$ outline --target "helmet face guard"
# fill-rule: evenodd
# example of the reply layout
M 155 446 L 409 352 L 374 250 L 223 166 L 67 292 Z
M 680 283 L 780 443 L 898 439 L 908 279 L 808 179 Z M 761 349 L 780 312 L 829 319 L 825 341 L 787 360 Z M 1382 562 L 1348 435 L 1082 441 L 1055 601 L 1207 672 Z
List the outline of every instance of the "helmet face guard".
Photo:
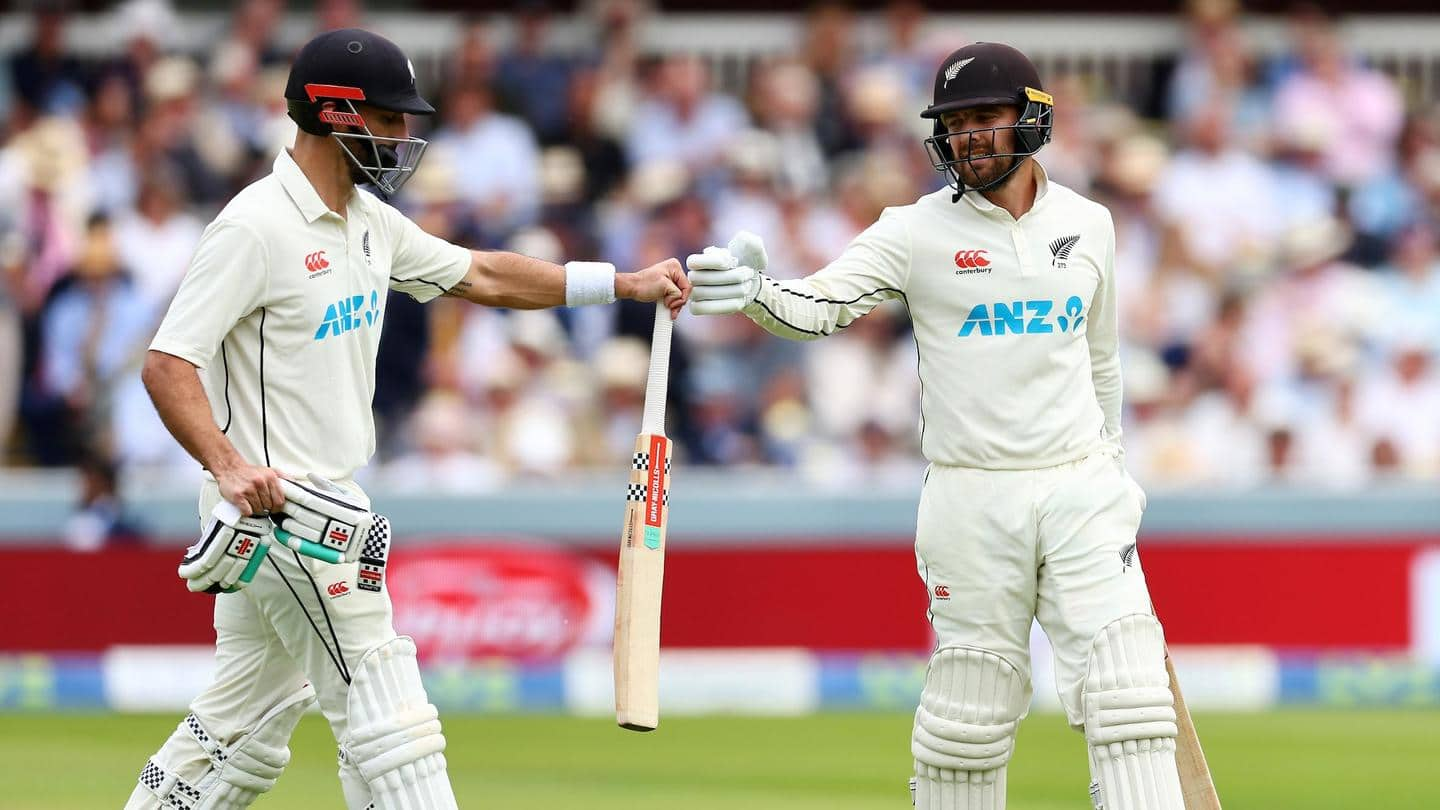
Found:
M 1016 106 L 1023 99 L 1024 103 L 1017 121 L 1014 125 L 976 129 L 953 133 L 948 131 L 943 121 L 943 113 L 981 104 L 953 104 L 941 109 L 927 111 L 926 116 L 935 118 L 933 135 L 924 141 L 933 169 L 945 175 L 957 201 L 967 190 L 984 191 L 1000 186 L 1016 171 L 1024 160 L 1032 156 L 1051 139 L 1053 123 L 1053 97 L 1035 88 L 1025 87 L 1017 95 Z M 973 161 L 980 159 L 997 160 L 1009 157 L 1014 160 L 1010 168 L 986 183 L 976 186 L 967 185 L 960 174 L 958 167 L 965 164 L 978 174 Z M 991 133 L 991 144 L 1001 130 L 1012 130 L 1016 151 L 973 155 L 976 134 Z M 963 139 L 964 151 L 958 154 L 950 142 L 956 138 Z
M 353 102 L 365 100 L 365 93 L 359 88 L 329 85 L 307 84 L 305 90 L 312 104 L 318 105 L 325 100 L 333 100 L 345 109 L 316 110 L 315 118 L 336 141 L 353 166 L 387 198 L 393 196 L 413 175 L 428 145 L 428 141 L 415 137 L 398 138 L 373 135 Z M 335 126 L 357 127 L 360 132 L 337 132 Z

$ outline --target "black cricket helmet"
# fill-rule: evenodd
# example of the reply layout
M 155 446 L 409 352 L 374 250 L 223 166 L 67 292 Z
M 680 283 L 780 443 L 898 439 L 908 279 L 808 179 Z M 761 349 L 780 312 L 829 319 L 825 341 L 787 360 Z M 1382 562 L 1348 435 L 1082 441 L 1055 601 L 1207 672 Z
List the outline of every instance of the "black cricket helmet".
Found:
M 935 77 L 933 103 L 921 113 L 922 118 L 934 119 L 933 135 L 924 141 L 933 166 L 945 175 L 958 200 L 968 189 L 981 191 L 999 186 L 1029 157 L 1050 141 L 1053 122 L 1053 97 L 1043 90 L 1036 68 L 1026 56 L 1015 48 L 999 43 L 976 42 L 961 48 L 944 59 Z M 1009 157 L 1014 159 L 1010 169 L 980 186 L 967 186 L 956 168 L 961 164 L 970 162 L 976 133 L 991 132 L 992 138 L 1002 129 L 1013 130 L 1015 152 L 977 155 L 994 160 Z M 1015 125 L 968 131 L 964 154 L 957 154 L 942 118 L 946 112 L 987 105 L 1015 106 L 1020 112 Z
M 289 117 L 304 131 L 315 136 L 333 136 L 359 173 L 387 197 L 394 194 L 414 174 L 428 142 L 416 137 L 394 138 L 374 135 L 355 105 L 358 101 L 383 110 L 418 115 L 432 115 L 436 110 L 417 93 L 414 66 L 395 43 L 373 32 L 355 28 L 334 30 L 317 35 L 302 47 L 293 61 L 285 92 Z M 353 131 L 339 132 L 335 127 L 351 127 Z M 326 102 L 334 102 L 334 109 L 325 109 Z

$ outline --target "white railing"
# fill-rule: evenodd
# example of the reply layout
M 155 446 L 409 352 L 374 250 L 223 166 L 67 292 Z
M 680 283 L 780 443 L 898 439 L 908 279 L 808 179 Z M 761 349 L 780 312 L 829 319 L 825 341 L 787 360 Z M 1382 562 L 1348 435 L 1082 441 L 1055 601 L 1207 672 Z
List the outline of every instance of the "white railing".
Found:
M 940 52 L 972 40 L 1007 41 L 1032 55 L 1044 70 L 1067 68 L 1085 77 L 1122 99 L 1136 99 L 1146 91 L 1156 59 L 1175 52 L 1185 41 L 1183 22 L 1178 16 L 1087 14 L 1052 15 L 982 14 L 936 14 L 926 23 L 924 37 Z M 750 67 L 757 59 L 795 51 L 802 39 L 803 17 L 791 14 L 661 14 L 647 20 L 641 36 L 642 49 L 650 54 L 700 53 L 712 64 L 723 88 L 741 88 Z M 1398 78 L 1411 101 L 1440 102 L 1440 15 L 1353 16 L 1342 24 L 1344 39 L 1355 52 Z M 461 32 L 459 14 L 375 13 L 366 17 L 366 24 L 385 33 L 404 47 L 421 70 L 430 69 L 453 47 Z M 74 15 L 67 28 L 67 39 L 76 53 L 93 56 L 119 51 L 122 33 L 108 14 Z M 196 51 L 215 41 L 228 23 L 227 14 L 185 13 L 171 35 L 171 43 L 180 50 Z M 1272 55 L 1286 50 L 1289 32 L 1282 18 L 1256 16 L 1245 21 L 1244 32 L 1259 55 Z M 577 15 L 560 15 L 552 25 L 553 44 L 560 51 L 580 52 L 589 48 L 594 36 L 590 21 Z M 27 40 L 30 20 L 23 14 L 0 14 L 0 53 L 11 52 Z M 873 53 L 884 47 L 884 20 L 875 15 L 859 15 L 856 33 L 857 46 L 862 53 Z M 285 46 L 297 46 L 313 32 L 314 16 L 294 13 L 284 19 L 279 38 Z M 513 35 L 509 18 L 495 16 L 495 42 L 503 47 Z

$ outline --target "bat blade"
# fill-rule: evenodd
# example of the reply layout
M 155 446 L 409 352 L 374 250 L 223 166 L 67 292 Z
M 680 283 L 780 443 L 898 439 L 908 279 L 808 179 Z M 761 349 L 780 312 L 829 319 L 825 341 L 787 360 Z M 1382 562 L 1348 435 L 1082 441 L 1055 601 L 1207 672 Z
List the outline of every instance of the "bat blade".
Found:
M 660 623 L 669 490 L 670 441 L 662 435 L 642 434 L 637 438 L 618 567 L 614 657 L 616 718 L 619 725 L 629 730 L 652 731 L 658 724 L 658 690 Z
M 668 366 L 672 320 L 663 302 L 657 304 L 642 427 L 636 441 L 627 491 L 627 501 L 618 562 L 614 640 L 614 670 L 616 721 L 622 728 L 647 732 L 657 727 L 659 716 L 658 686 L 661 609 L 671 463 L 671 443 L 664 433 L 664 416 L 668 378 Z
M 1176 759 L 1185 810 L 1221 810 L 1220 801 L 1191 717 L 1182 695 L 1173 663 L 1167 649 L 1165 659 L 1170 689 L 1174 697 L 1178 734 L 1176 742 Z

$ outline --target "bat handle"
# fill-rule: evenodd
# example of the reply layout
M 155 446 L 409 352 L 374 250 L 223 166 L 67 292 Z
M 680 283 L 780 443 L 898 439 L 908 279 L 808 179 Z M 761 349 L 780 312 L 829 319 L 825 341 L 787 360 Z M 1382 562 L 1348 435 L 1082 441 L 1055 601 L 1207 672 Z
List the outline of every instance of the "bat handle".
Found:
M 644 405 L 642 433 L 664 435 L 664 422 L 668 383 L 668 373 L 673 323 L 669 309 L 662 299 L 656 305 L 649 370 Z

